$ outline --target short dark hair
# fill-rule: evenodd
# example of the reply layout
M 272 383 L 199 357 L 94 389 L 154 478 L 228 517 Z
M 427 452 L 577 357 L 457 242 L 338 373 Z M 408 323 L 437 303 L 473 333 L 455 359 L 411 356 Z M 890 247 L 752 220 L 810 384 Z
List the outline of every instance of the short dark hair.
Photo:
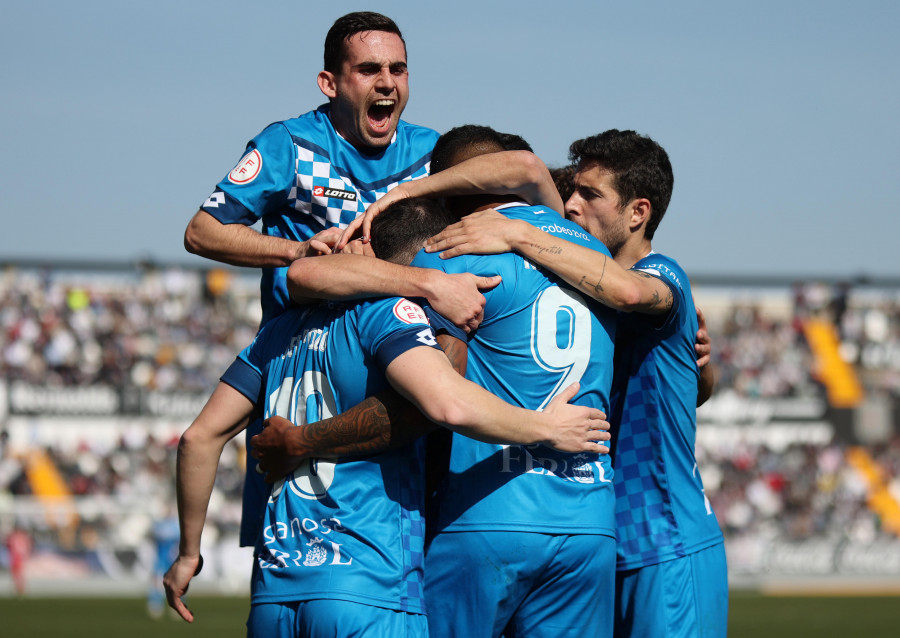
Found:
M 470 157 L 481 154 L 506 150 L 501 134 L 490 127 L 470 124 L 451 128 L 439 137 L 432 151 L 430 172 L 434 174 L 442 171 L 460 162 L 462 157 Z
M 637 198 L 647 198 L 651 204 L 651 215 L 645 228 L 645 237 L 651 240 L 667 208 L 672 194 L 674 179 L 671 163 L 665 150 L 656 142 L 631 130 L 622 131 L 613 129 L 573 142 L 570 147 L 569 158 L 580 166 L 596 162 L 600 167 L 613 173 L 614 177 L 612 183 L 623 205 Z
M 574 176 L 576 171 L 576 167 L 573 163 L 562 167 L 550 168 L 549 171 L 552 179 L 560 196 L 565 204 L 574 192 Z
M 533 149 L 529 143 L 521 136 L 513 133 L 498 133 L 505 150 L 510 151 L 528 151 L 533 153 Z
M 417 252 L 421 249 L 426 239 L 438 233 L 451 223 L 455 223 L 458 219 L 442 207 L 437 201 L 424 198 L 410 198 L 400 200 L 392 204 L 373 219 L 371 229 L 371 247 L 378 258 L 400 264 L 408 265 Z
M 349 38 L 358 33 L 369 31 L 381 31 L 395 34 L 405 43 L 401 31 L 393 20 L 381 14 L 374 12 L 363 11 L 350 13 L 337 19 L 327 33 L 324 48 L 324 70 L 337 74 L 346 56 L 346 43 Z

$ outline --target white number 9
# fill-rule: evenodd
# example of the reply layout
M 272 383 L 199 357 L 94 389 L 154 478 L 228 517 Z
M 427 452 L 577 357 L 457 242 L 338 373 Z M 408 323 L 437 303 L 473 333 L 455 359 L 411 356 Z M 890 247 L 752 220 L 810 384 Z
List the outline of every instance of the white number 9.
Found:
M 576 292 L 554 286 L 544 290 L 532 306 L 531 348 L 534 361 L 544 369 L 560 376 L 554 388 L 537 409 L 543 410 L 552 398 L 573 383 L 580 381 L 586 370 L 590 359 L 591 333 L 592 328 L 591 314 L 583 298 Z

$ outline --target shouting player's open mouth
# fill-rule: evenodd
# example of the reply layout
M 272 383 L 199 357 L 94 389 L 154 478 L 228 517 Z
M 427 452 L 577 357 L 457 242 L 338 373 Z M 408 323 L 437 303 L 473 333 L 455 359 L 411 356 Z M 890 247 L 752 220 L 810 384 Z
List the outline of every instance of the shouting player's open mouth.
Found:
M 375 132 L 384 134 L 390 130 L 391 126 L 392 117 L 396 103 L 394 99 L 381 99 L 374 102 L 369 108 L 367 112 L 368 120 L 371 127 Z

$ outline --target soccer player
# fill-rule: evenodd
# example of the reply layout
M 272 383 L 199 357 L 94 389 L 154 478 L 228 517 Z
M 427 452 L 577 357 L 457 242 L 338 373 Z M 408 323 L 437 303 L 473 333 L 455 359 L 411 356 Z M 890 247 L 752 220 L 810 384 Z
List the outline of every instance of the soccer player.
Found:
M 341 304 L 325 303 L 289 310 L 268 323 L 228 370 L 202 412 L 183 436 L 179 447 L 177 480 L 181 533 L 179 557 L 164 578 L 170 604 L 189 622 L 193 617 L 180 600 L 199 565 L 200 538 L 218 458 L 226 441 L 243 427 L 259 399 L 264 403 L 266 415 L 286 416 L 302 428 L 307 422 L 336 415 L 390 383 L 435 422 L 487 441 L 546 445 L 565 451 L 589 454 L 600 452 L 601 414 L 598 409 L 565 404 L 577 392 L 577 384 L 552 401 L 543 413 L 511 406 L 458 375 L 440 349 L 420 307 L 406 299 L 393 297 Z M 250 636 L 427 635 L 422 598 L 422 560 L 424 539 L 421 443 L 415 443 L 361 459 L 311 459 L 272 489 L 256 551 L 259 566 L 252 581 L 252 605 L 248 626 Z M 418 217 L 435 220 L 442 228 L 434 203 L 409 201 L 404 206 L 433 207 Z
M 434 534 L 426 555 L 426 587 L 430 636 L 507 637 L 611 635 L 614 580 L 614 496 L 609 458 L 593 454 L 560 454 L 539 446 L 506 446 L 474 441 L 453 434 L 448 471 L 435 494 L 435 516 L 428 519 Z M 469 358 L 466 376 L 507 401 L 539 410 L 563 387 L 577 379 L 583 388 L 573 401 L 606 409 L 611 382 L 615 314 L 515 253 L 444 260 L 421 252 L 412 263 L 453 272 L 503 275 L 499 287 L 487 292 L 483 322 L 467 340 Z M 479 196 L 447 198 L 447 205 L 459 215 L 492 206 L 505 217 L 571 240 L 593 253 L 610 254 L 602 244 L 548 208 L 528 206 L 517 198 L 487 193 Z M 432 170 L 437 174 L 469 157 L 503 150 L 503 139 L 488 127 L 466 125 L 443 134 L 434 149 Z M 446 323 L 442 327 L 461 340 L 467 337 Z
M 668 155 L 655 141 L 631 131 L 611 130 L 573 143 L 569 153 L 577 167 L 573 194 L 565 204 L 566 216 L 606 243 L 612 253 L 613 260 L 496 213 L 480 213 L 434 237 L 428 250 L 443 251 L 444 258 L 469 252 L 488 253 L 513 250 L 553 271 L 583 292 L 620 311 L 617 331 L 615 379 L 610 420 L 612 424 L 617 523 L 616 636 L 725 636 L 727 627 L 727 571 L 722 534 L 704 491 L 694 453 L 696 433 L 696 406 L 712 391 L 711 367 L 697 368 L 693 338 L 700 328 L 687 275 L 674 259 L 652 251 L 651 241 L 669 203 L 674 179 Z
M 245 153 L 233 170 L 221 181 L 190 222 L 185 233 L 185 245 L 188 251 L 229 264 L 262 268 L 261 292 L 262 326 L 289 305 L 285 276 L 290 263 L 299 257 L 329 251 L 326 241 L 397 183 L 427 175 L 431 150 L 438 136 L 436 131 L 404 122 L 400 118 L 409 97 L 406 47 L 399 28 L 390 18 L 374 12 L 354 12 L 337 19 L 325 37 L 323 70 L 318 75 L 318 86 L 330 102 L 296 118 L 271 124 L 248 143 Z M 468 275 L 450 278 L 431 270 L 403 268 L 387 262 L 373 263 L 366 277 L 391 284 L 390 294 L 427 298 L 444 316 L 470 329 L 476 325 L 485 301 L 477 286 L 491 284 Z M 241 545 L 254 544 L 266 491 L 251 458 L 245 479 Z M 260 430 L 258 420 L 247 429 L 248 438 Z M 261 220 L 262 234 L 249 227 Z

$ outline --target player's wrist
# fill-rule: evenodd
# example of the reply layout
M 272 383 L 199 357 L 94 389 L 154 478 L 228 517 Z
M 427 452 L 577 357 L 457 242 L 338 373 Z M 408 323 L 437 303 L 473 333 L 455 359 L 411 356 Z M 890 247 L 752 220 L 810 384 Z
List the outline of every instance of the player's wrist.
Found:
M 292 251 L 288 251 L 286 256 L 288 260 L 287 265 L 289 265 L 295 261 L 308 256 L 309 250 L 309 241 L 291 242 Z
M 281 444 L 285 452 L 290 459 L 298 463 L 304 459 L 312 455 L 311 447 L 306 439 L 306 435 L 314 425 L 309 423 L 308 425 L 297 427 L 292 427 L 286 430 Z
M 188 549 L 184 549 L 179 551 L 178 559 L 185 562 L 192 562 L 202 563 L 202 555 L 199 549 L 190 548 Z
M 510 220 L 510 223 L 504 225 L 504 238 L 513 250 L 519 251 L 521 247 L 525 246 L 534 241 L 531 234 L 534 229 L 540 232 L 536 227 L 523 220 Z
M 510 220 L 510 223 L 504 225 L 504 239 L 513 251 L 527 257 L 531 256 L 534 246 L 540 243 L 544 231 L 542 231 L 531 224 L 523 220 Z
M 520 443 L 524 445 L 539 445 L 552 446 L 552 435 L 555 425 L 552 417 L 547 412 L 528 410 L 531 414 L 531 418 L 526 421 L 528 427 L 522 428 L 520 436 L 529 440 Z
M 409 296 L 419 297 L 427 299 L 432 303 L 439 294 L 442 284 L 451 276 L 439 270 L 428 268 L 419 268 L 411 267 L 412 275 L 411 280 L 413 284 L 413 292 Z

